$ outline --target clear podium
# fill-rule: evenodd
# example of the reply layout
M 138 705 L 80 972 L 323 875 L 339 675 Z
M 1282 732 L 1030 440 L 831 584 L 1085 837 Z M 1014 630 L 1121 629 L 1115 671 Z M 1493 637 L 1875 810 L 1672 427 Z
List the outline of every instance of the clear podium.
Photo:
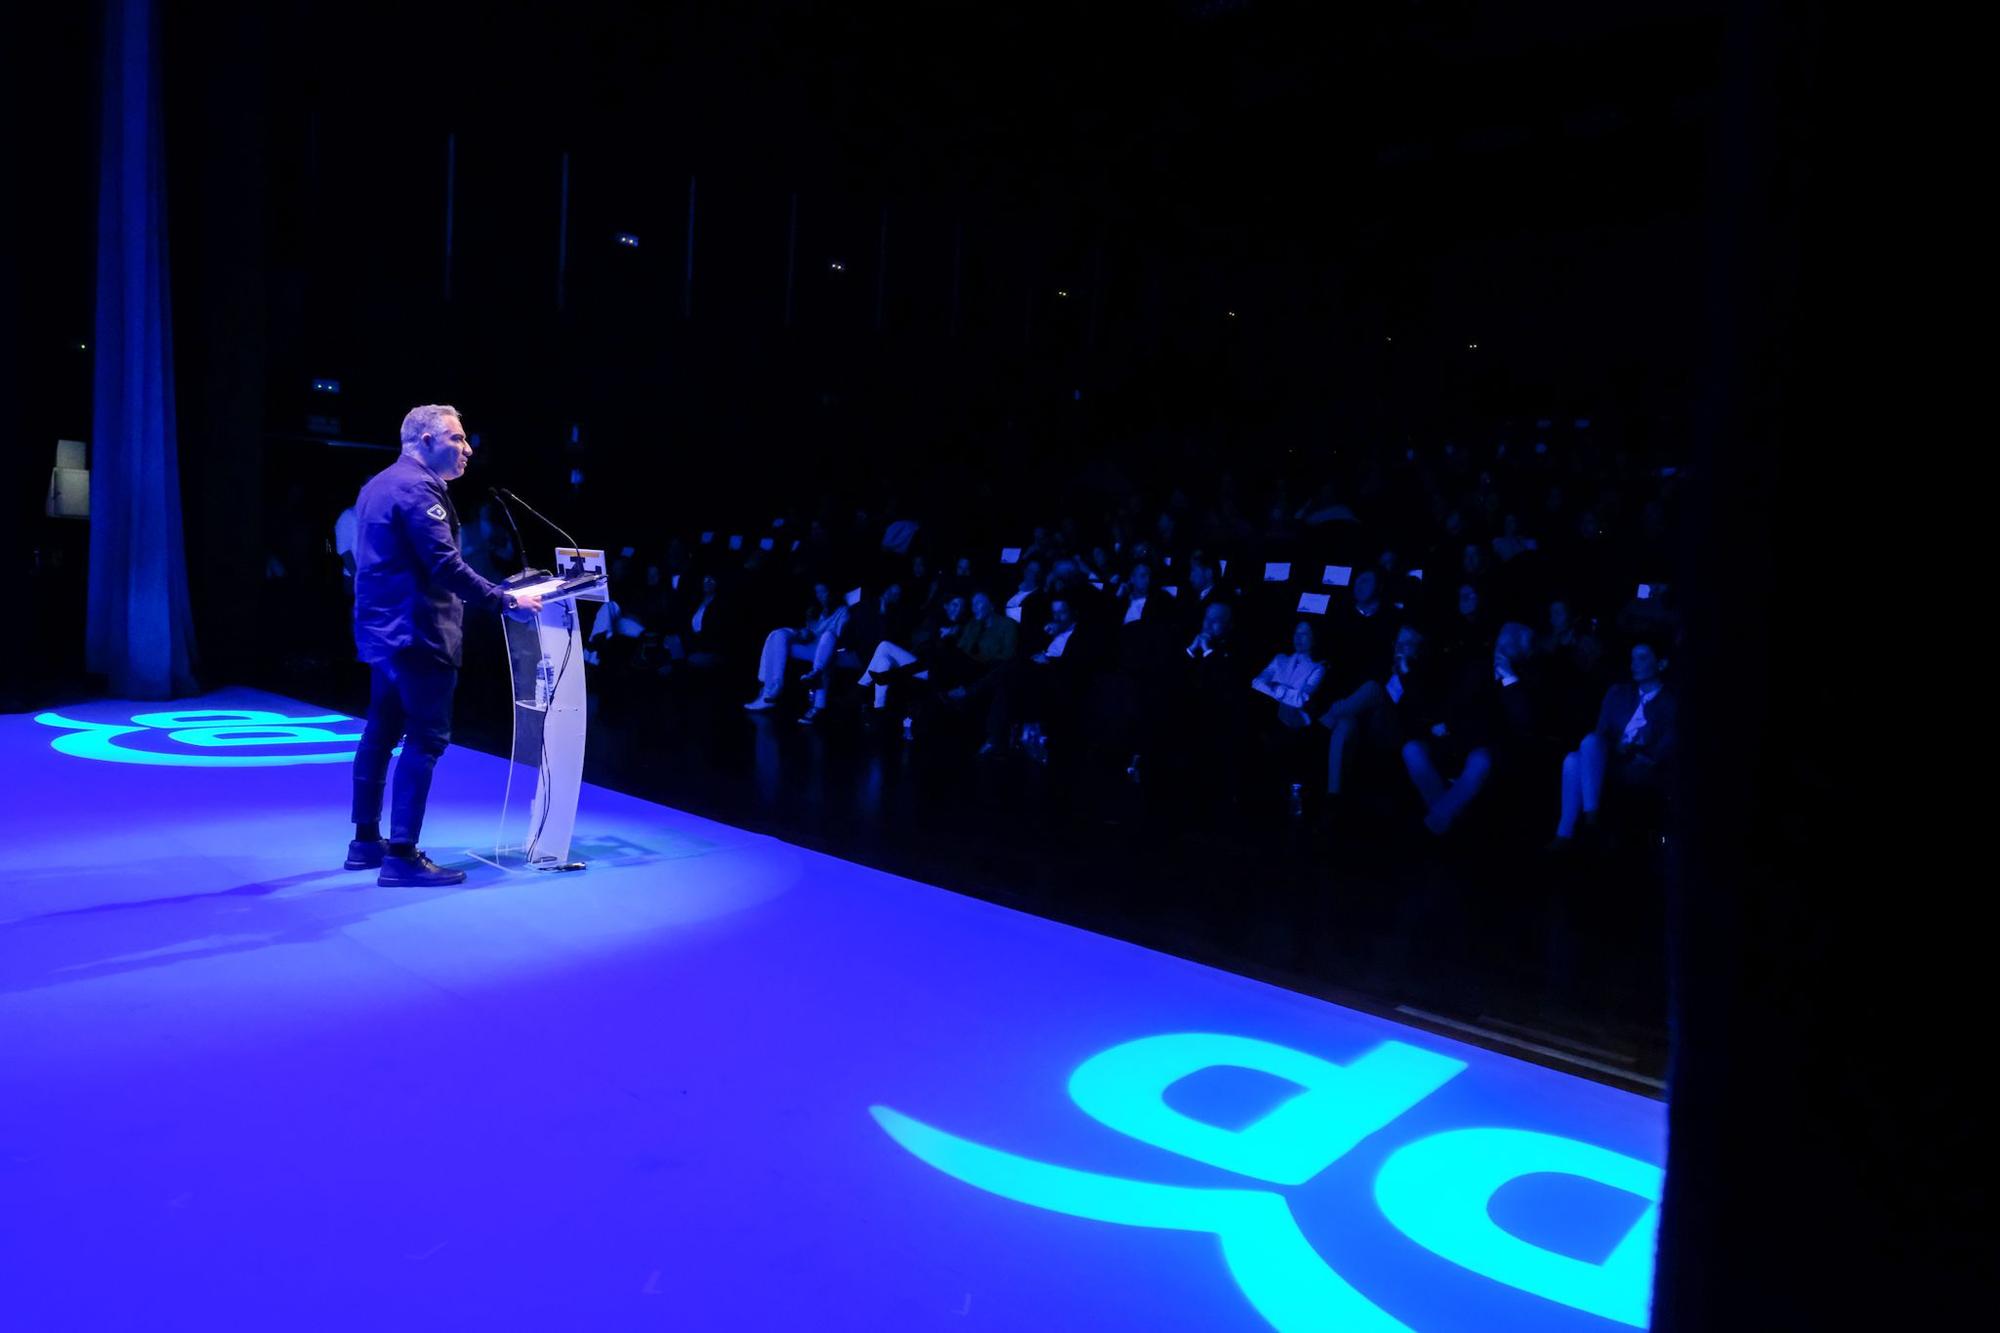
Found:
M 578 602 L 601 602 L 608 596 L 602 551 L 558 550 L 559 575 L 532 570 L 505 581 L 502 586 L 515 593 L 538 593 L 544 598 L 538 614 L 511 613 L 502 617 L 513 695 L 513 734 L 511 758 L 492 863 L 509 870 L 570 871 L 584 868 L 570 853 L 581 789 L 587 720 L 584 611 Z M 523 808 L 516 808 L 515 780 L 530 770 L 536 775 L 533 795 Z

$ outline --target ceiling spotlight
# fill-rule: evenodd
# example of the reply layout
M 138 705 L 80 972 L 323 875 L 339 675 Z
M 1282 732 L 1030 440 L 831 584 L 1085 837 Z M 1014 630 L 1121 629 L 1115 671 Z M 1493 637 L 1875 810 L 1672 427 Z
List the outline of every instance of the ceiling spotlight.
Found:
M 829 267 L 832 272 L 839 273 L 845 271 L 845 266 L 843 262 L 836 260 L 830 263 Z
M 1475 343 L 1468 344 L 1468 348 L 1472 350 L 1477 350 L 1479 345 Z
M 1056 295 L 1060 298 L 1067 298 L 1068 294 L 1067 289 L 1058 289 Z

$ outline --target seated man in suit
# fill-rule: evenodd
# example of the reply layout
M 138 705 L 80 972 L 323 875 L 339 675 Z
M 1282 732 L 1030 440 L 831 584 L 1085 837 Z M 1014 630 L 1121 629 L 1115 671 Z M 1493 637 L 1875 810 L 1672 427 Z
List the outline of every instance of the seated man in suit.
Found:
M 1530 678 L 1533 632 L 1523 624 L 1511 621 L 1500 628 L 1489 663 L 1465 671 L 1443 721 L 1433 724 L 1429 735 L 1413 737 L 1404 744 L 1403 755 L 1406 768 L 1426 807 L 1425 827 L 1442 837 L 1497 773 L 1515 769 L 1530 753 L 1539 729 L 1537 692 Z M 1455 762 L 1459 769 L 1457 777 L 1447 780 L 1442 773 Z
M 1677 698 L 1661 678 L 1667 664 L 1650 643 L 1641 641 L 1631 649 L 1631 682 L 1613 685 L 1605 695 L 1595 727 L 1563 761 L 1561 772 L 1561 811 L 1554 844 L 1558 849 L 1572 844 L 1579 820 L 1594 826 L 1606 786 L 1664 792 L 1666 768 L 1676 747 L 1678 715 Z
M 971 592 L 968 620 L 953 634 L 951 650 L 939 650 L 946 660 L 943 677 L 935 680 L 943 688 L 942 699 L 949 706 L 962 709 L 989 699 L 1017 655 L 1019 628 L 1002 610 L 993 596 L 982 588 Z
M 978 753 L 989 755 L 1007 745 L 1015 726 L 1021 726 L 1025 742 L 1039 760 L 1042 740 L 1050 733 L 1072 735 L 1091 667 L 1092 634 L 1079 625 L 1074 602 L 1066 595 L 1057 592 L 1048 602 L 1050 620 L 1042 626 L 1041 647 L 1026 660 L 1018 660 L 999 679 L 989 711 L 987 740 Z
M 1170 715 L 1156 727 L 1178 768 L 1195 810 L 1219 810 L 1236 797 L 1246 736 L 1246 671 L 1240 668 L 1234 651 L 1235 617 L 1233 607 L 1225 601 L 1210 601 L 1204 611 L 1199 632 L 1183 650 L 1179 685 L 1170 704 Z

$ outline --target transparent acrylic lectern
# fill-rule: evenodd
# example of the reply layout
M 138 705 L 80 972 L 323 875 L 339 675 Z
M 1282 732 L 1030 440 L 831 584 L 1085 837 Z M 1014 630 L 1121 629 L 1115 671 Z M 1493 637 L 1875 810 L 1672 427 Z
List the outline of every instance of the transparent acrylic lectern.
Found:
M 510 765 L 492 863 L 509 870 L 564 871 L 584 868 L 570 853 L 581 789 L 587 720 L 585 667 L 586 605 L 608 597 L 602 551 L 557 548 L 557 575 L 531 571 L 504 582 L 508 591 L 540 593 L 542 608 L 536 615 L 510 614 L 502 617 L 513 692 L 513 739 Z M 534 794 L 524 807 L 516 808 L 516 780 L 534 773 Z

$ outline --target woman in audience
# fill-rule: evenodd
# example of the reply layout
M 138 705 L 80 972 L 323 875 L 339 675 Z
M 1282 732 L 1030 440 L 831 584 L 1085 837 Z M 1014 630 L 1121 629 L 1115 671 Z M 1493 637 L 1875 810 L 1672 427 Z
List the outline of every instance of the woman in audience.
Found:
M 1291 653 L 1278 653 L 1251 682 L 1252 689 L 1274 701 L 1276 721 L 1288 731 L 1300 731 L 1311 724 L 1307 711 L 1326 674 L 1326 662 L 1316 649 L 1316 631 L 1311 621 L 1301 620 L 1294 626 Z
M 927 680 L 939 687 L 946 685 L 940 674 L 956 674 L 957 662 L 952 659 L 964 657 L 957 649 L 956 636 L 966 619 L 969 599 L 955 592 L 946 597 L 939 619 L 911 637 L 911 647 L 884 638 L 875 645 L 859 683 L 873 691 L 872 712 L 887 709 L 891 684 L 906 678 Z

